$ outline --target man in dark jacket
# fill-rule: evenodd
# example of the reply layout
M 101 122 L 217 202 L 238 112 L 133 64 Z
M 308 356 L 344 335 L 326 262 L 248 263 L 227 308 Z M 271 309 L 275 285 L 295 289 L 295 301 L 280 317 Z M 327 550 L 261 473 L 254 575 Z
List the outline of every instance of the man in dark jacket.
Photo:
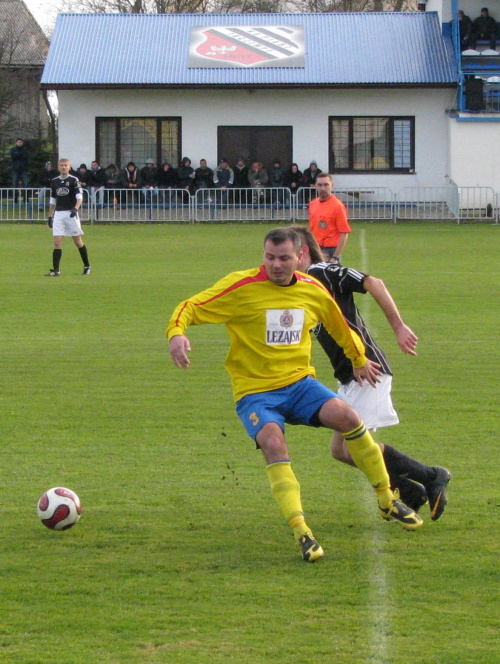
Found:
M 471 48 L 475 49 L 476 47 L 477 40 L 488 40 L 490 43 L 490 49 L 495 50 L 497 31 L 497 27 L 495 19 L 489 15 L 488 8 L 485 7 L 481 9 L 481 15 L 475 19 L 472 26 Z
M 22 186 L 27 189 L 28 185 L 28 170 L 29 150 L 25 145 L 23 139 L 19 138 L 16 141 L 15 146 L 10 151 L 10 155 L 12 162 L 12 184 L 13 188 L 17 188 L 20 179 L 22 182 Z

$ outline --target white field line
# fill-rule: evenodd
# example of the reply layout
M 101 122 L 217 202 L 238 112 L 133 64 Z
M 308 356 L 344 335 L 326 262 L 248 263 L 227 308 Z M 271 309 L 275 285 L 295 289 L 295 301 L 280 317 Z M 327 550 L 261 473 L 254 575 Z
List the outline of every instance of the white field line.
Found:
M 386 664 L 388 657 L 388 640 L 387 635 L 391 632 L 390 619 L 390 603 L 388 583 L 383 552 L 383 540 L 378 527 L 372 531 L 371 539 L 372 563 L 370 570 L 368 568 L 370 593 L 368 610 L 372 620 L 371 631 L 368 641 L 371 649 L 370 661 L 374 664 Z M 368 251 L 366 243 L 366 232 L 364 228 L 359 231 L 359 240 L 361 256 L 361 263 L 360 270 L 369 274 L 368 263 Z M 372 297 L 368 295 L 367 297 L 360 297 L 357 301 L 361 314 L 367 325 L 370 329 L 370 312 L 374 304 Z M 364 501 L 372 512 L 376 512 L 376 502 L 373 490 L 366 482 L 363 494 Z

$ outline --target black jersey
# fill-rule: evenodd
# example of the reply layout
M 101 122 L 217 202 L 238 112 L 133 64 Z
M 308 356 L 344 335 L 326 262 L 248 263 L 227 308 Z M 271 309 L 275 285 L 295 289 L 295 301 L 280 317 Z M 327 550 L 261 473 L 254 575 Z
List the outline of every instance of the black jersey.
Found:
M 331 263 L 323 262 L 311 265 L 307 272 L 321 282 L 334 297 L 350 327 L 355 330 L 362 340 L 366 349 L 365 353 L 367 358 L 380 364 L 383 374 L 393 375 L 386 356 L 378 346 L 367 329 L 354 300 L 353 293 L 366 293 L 362 282 L 367 275 L 356 270 Z M 335 376 L 340 383 L 347 384 L 355 379 L 352 364 L 338 345 L 320 323 L 314 331 L 333 367 Z
M 78 193 L 82 198 L 82 190 L 78 178 L 69 174 L 64 178 L 59 176 L 51 180 L 51 197 L 55 202 L 55 211 L 64 211 L 71 210 L 76 204 Z

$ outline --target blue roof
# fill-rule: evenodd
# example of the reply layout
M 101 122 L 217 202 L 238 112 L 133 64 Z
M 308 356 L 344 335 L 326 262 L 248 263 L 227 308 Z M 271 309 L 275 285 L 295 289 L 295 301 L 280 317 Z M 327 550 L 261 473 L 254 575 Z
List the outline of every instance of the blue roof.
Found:
M 44 88 L 62 88 L 104 86 L 253 86 L 417 85 L 455 85 L 458 78 L 457 67 L 450 39 L 442 36 L 437 12 L 363 12 L 358 13 L 300 14 L 295 13 L 279 14 L 59 14 L 41 82 Z M 305 45 L 305 67 L 218 67 L 188 68 L 191 28 L 211 26 L 303 26 Z

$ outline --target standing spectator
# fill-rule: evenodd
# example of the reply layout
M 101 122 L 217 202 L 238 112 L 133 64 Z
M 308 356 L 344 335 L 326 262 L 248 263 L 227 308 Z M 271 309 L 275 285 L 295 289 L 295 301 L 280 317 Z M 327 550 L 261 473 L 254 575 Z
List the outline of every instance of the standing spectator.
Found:
M 68 236 L 72 237 L 74 242 L 78 249 L 84 266 L 83 275 L 88 276 L 91 269 L 88 258 L 87 249 L 82 240 L 83 233 L 78 213 L 83 201 L 83 195 L 78 178 L 70 174 L 70 160 L 61 158 L 58 163 L 59 176 L 52 180 L 48 224 L 52 231 L 54 244 L 53 257 L 53 267 L 45 276 L 57 278 L 60 274 L 60 262 L 62 255 L 63 237 Z
M 289 188 L 292 193 L 296 193 L 300 187 L 304 185 L 304 177 L 302 173 L 299 169 L 297 163 L 292 163 L 290 170 L 286 172 L 284 182 L 285 186 Z
M 252 162 L 251 167 L 248 172 L 248 178 L 250 187 L 255 190 L 252 199 L 253 203 L 264 202 L 265 200 L 265 187 L 268 183 L 269 178 L 268 177 L 267 171 L 258 160 Z
M 195 175 L 194 170 L 191 166 L 191 160 L 187 157 L 183 157 L 181 164 L 178 168 L 177 174 L 180 188 L 187 190 L 190 193 L 192 193 L 194 187 L 194 183 Z
M 309 167 L 305 169 L 303 174 L 306 186 L 311 187 L 315 185 L 317 178 L 321 171 L 318 168 L 316 161 L 311 161 Z
M 92 173 L 87 167 L 85 163 L 82 163 L 77 170 L 76 175 L 79 181 L 82 188 L 88 191 L 94 184 L 94 178 Z
M 148 158 L 145 163 L 146 165 L 140 170 L 138 180 L 139 178 L 139 184 L 145 197 L 150 196 L 150 201 L 152 197 L 157 195 L 157 171 L 154 160 L 152 158 Z
M 157 175 L 158 181 L 158 185 L 159 189 L 174 189 L 178 187 L 178 179 L 176 170 L 172 168 L 171 164 L 168 162 L 164 162 L 159 170 Z
M 488 40 L 489 42 L 490 49 L 495 50 L 497 33 L 497 27 L 495 19 L 491 16 L 489 14 L 488 8 L 482 7 L 480 16 L 475 19 L 472 26 L 471 47 L 476 50 L 477 40 Z
M 17 138 L 15 145 L 10 151 L 10 155 L 12 162 L 12 188 L 17 189 L 20 180 L 24 189 L 28 188 L 28 171 L 29 151 L 22 138 Z M 15 197 L 15 201 L 17 201 L 17 191 Z
M 91 171 L 93 176 L 94 182 L 93 186 L 96 190 L 101 188 L 105 186 L 106 182 L 106 173 L 104 169 L 103 169 L 98 161 L 94 160 L 91 164 Z
M 272 188 L 280 188 L 284 187 L 285 174 L 279 159 L 275 159 L 272 167 L 269 172 L 269 183 Z M 271 191 L 272 198 L 272 202 L 277 203 L 283 203 L 283 191 Z
M 327 173 L 320 173 L 316 178 L 315 186 L 319 197 L 309 202 L 309 226 L 312 233 L 319 244 L 323 253 L 325 261 L 339 260 L 351 229 L 348 222 L 346 206 L 337 197 L 332 194 L 333 182 L 332 176 Z
M 195 179 L 194 181 L 196 190 L 201 189 L 208 189 L 212 188 L 214 183 L 213 178 L 214 174 L 212 169 L 208 168 L 206 159 L 200 159 L 200 165 L 195 171 Z
M 115 190 L 111 196 L 107 191 L 104 195 L 105 197 L 104 203 L 108 204 L 113 203 L 117 204 L 119 202 L 120 194 L 116 190 L 122 188 L 122 179 L 120 174 L 116 165 L 112 163 L 113 164 L 109 164 L 105 170 L 105 188 L 109 190 Z

